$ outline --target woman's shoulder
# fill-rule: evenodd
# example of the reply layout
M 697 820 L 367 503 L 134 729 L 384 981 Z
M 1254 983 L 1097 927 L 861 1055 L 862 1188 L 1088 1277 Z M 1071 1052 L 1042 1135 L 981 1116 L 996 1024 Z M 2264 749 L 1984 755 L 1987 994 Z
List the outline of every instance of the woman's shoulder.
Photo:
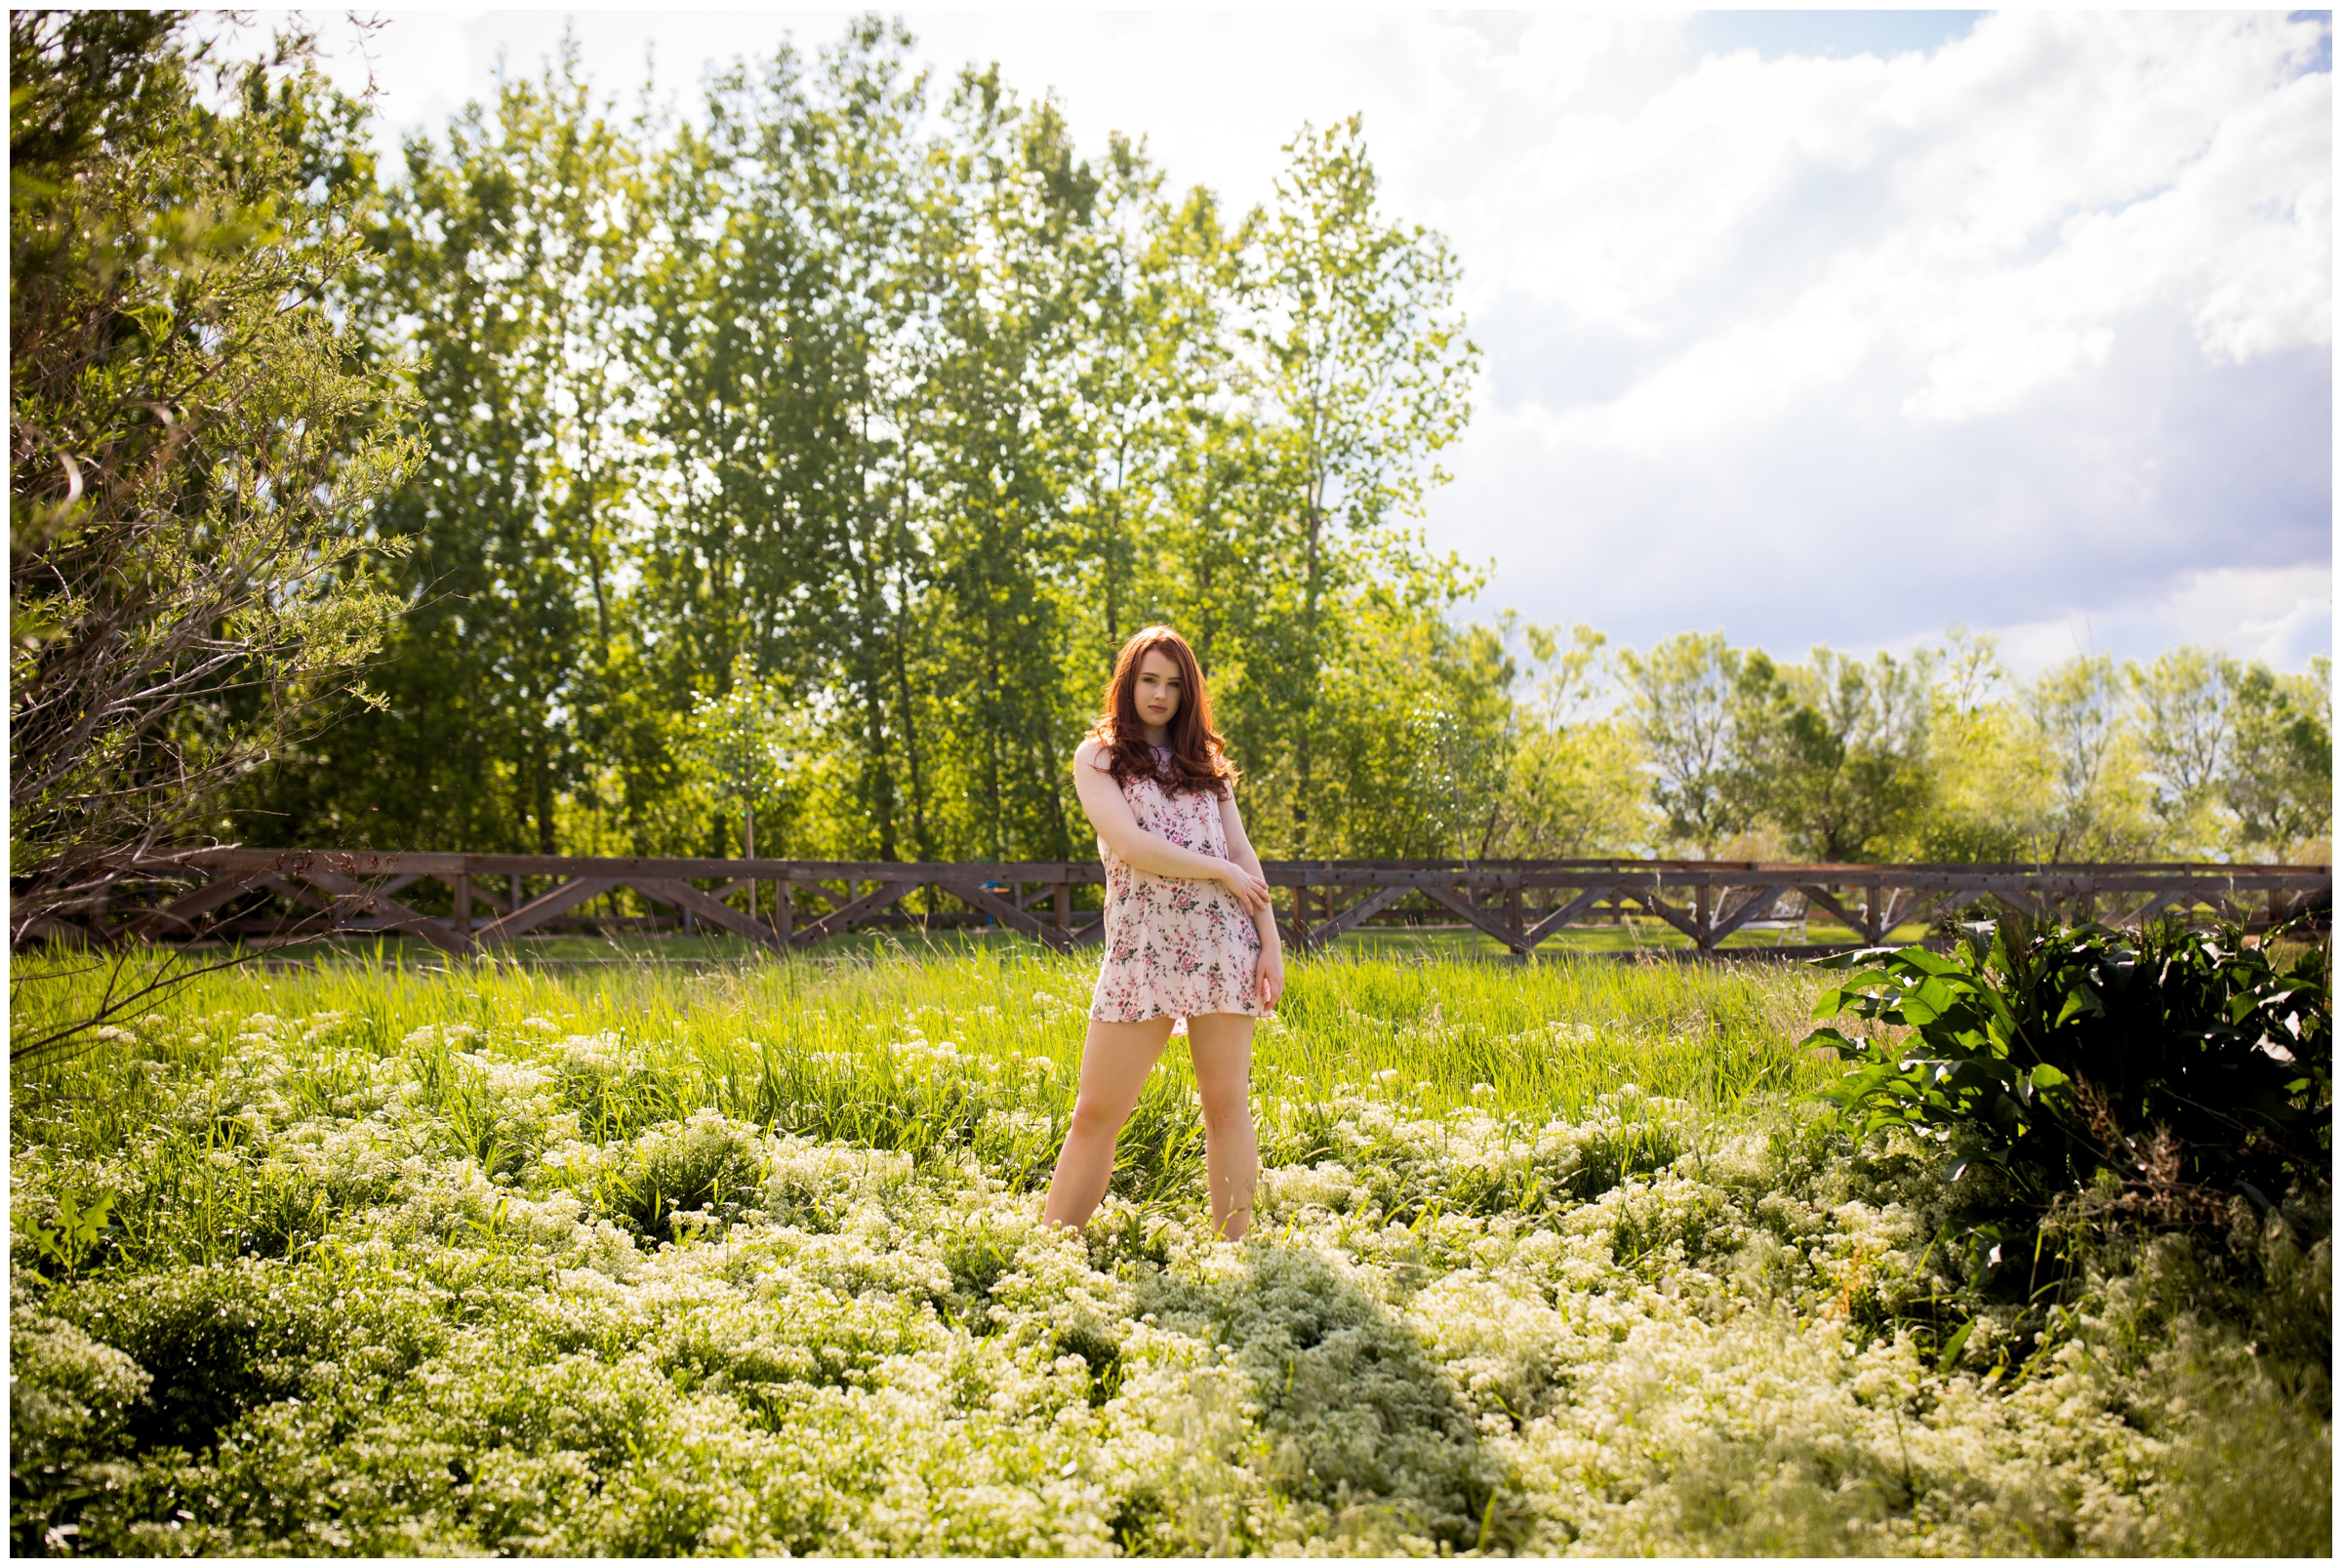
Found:
M 1073 758 L 1076 768 L 1087 767 L 1102 773 L 1110 772 L 1112 750 L 1110 744 L 1100 737 L 1093 735 L 1084 739 L 1077 746 Z

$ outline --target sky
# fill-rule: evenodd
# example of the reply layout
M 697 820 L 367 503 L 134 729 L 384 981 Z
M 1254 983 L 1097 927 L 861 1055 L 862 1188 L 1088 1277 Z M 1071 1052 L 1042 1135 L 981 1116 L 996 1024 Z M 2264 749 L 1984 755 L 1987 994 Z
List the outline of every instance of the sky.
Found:
M 938 72 L 993 60 L 1022 95 L 1056 94 L 1082 146 L 1102 151 L 1112 130 L 1141 137 L 1177 184 L 1206 183 L 1238 208 L 1267 198 L 1295 131 L 1362 113 L 1390 216 L 1440 230 L 1464 263 L 1463 302 L 1483 357 L 1474 418 L 1423 520 L 1430 543 L 1492 570 L 1474 611 L 1597 626 L 1628 647 L 1696 628 L 1794 659 L 1812 646 L 1905 651 L 1956 625 L 1996 633 L 2019 672 L 2086 652 L 2140 659 L 2188 641 L 2294 668 L 2333 644 L 2332 96 L 2330 13 L 1631 12 L 1426 11 L 1354 7 L 1232 11 L 910 10 L 901 13 Z M 837 37 L 847 11 L 387 10 L 361 61 L 345 30 L 325 28 L 345 81 L 372 75 L 384 137 L 434 127 L 491 84 L 500 58 L 532 72 L 571 27 L 594 80 L 629 97 L 647 75 L 683 106 L 707 63 Z

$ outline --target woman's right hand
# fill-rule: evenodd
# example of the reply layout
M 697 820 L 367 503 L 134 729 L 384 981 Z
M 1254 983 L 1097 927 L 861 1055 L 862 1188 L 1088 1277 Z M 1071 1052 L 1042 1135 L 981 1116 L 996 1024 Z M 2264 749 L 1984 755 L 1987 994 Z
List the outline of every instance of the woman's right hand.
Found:
M 1271 900 L 1270 889 L 1264 878 L 1232 862 L 1228 862 L 1219 879 L 1243 906 L 1248 914 L 1257 914 L 1269 907 Z

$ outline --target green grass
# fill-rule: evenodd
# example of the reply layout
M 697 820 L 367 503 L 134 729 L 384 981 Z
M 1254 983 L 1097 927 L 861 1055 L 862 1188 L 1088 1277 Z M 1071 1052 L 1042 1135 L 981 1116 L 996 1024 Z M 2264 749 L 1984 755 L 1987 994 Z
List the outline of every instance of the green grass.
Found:
M 555 1019 L 565 1033 L 620 1032 L 683 1098 L 761 1122 L 779 1106 L 765 1084 L 788 1063 L 908 1026 L 989 1059 L 1045 1054 L 1069 1072 L 1076 1068 L 1096 956 L 1057 957 L 1026 944 L 907 961 L 852 952 L 691 968 L 607 951 L 590 968 L 542 964 L 534 952 L 517 961 L 449 962 L 410 946 L 288 970 L 248 968 L 194 982 L 170 1004 L 180 1013 L 343 1014 L 351 1038 L 386 1053 L 417 1027 L 452 1023 L 490 1027 L 531 1015 Z M 1561 962 L 1496 966 L 1339 954 L 1293 963 L 1286 999 L 1256 1040 L 1256 1075 L 1319 1100 L 1399 1068 L 1433 1113 L 1464 1104 L 1522 1114 L 1573 1113 L 1623 1080 L 1716 1109 L 1737 1105 L 1754 1090 L 1818 1087 L 1826 1072 L 1795 1044 L 1818 987 L 1810 971 L 1793 967 L 1652 966 Z
M 493 1035 L 539 1018 L 560 1036 L 612 1034 L 642 1065 L 597 1131 L 625 1136 L 705 1106 L 746 1122 L 890 1150 L 924 1153 L 1004 1107 L 1046 1118 L 1047 1130 L 1002 1157 L 1019 1190 L 1046 1177 L 1077 1079 L 1094 955 L 1046 955 L 1028 943 L 908 961 L 880 950 L 688 968 L 607 953 L 591 966 L 491 960 L 452 965 L 411 945 L 384 944 L 381 955 L 274 970 L 245 969 L 192 982 L 172 1003 L 174 1013 L 213 1017 L 337 1015 L 337 1048 L 391 1055 L 418 1029 L 462 1025 Z M 1712 1111 L 1737 1106 L 1754 1093 L 1817 1089 L 1830 1069 L 1795 1044 L 1814 983 L 1802 969 L 1546 963 L 1525 967 L 1334 955 L 1294 964 L 1285 1000 L 1255 1037 L 1255 1091 L 1272 1108 L 1267 1158 L 1278 1155 L 1278 1128 L 1307 1146 L 1312 1107 L 1357 1095 L 1435 1117 L 1461 1108 L 1530 1119 L 1576 1115 L 1625 1083 Z M 1176 1037 L 1122 1144 L 1121 1181 L 1168 1192 L 1201 1168 L 1184 1039 Z M 128 1102 L 64 1100 L 66 1127 L 30 1110 L 19 1130 L 44 1142 L 103 1143 L 127 1136 Z M 952 1048 L 969 1066 L 941 1083 L 886 1045 L 907 1039 Z M 104 1050 L 67 1077 L 104 1076 L 119 1050 Z M 214 1043 L 178 1065 L 202 1071 Z M 1050 1065 L 1046 1076 L 1019 1075 L 1037 1057 Z
M 751 961 L 656 940 L 452 965 L 412 948 L 202 979 L 76 1058 L 12 1075 L 12 1534 L 19 1551 L 402 1553 L 1473 1551 L 1751 1552 L 2322 1549 L 2327 1514 L 2300 1485 L 2241 1502 L 2220 1472 L 2256 1447 L 2307 1473 L 2331 1450 L 2325 1415 L 2266 1380 L 2237 1343 L 2113 1290 L 2077 1309 L 2076 1355 L 2023 1361 L 1988 1313 L 1947 1360 L 1912 1313 L 1952 1282 L 1922 1222 L 1936 1156 L 1910 1143 L 1857 1151 L 1813 1100 L 1834 1069 L 1797 1046 L 1818 979 L 1798 966 L 1550 959 L 1527 965 L 1354 949 L 1294 963 L 1287 1000 L 1255 1041 L 1264 1170 L 1256 1235 L 1233 1248 L 1207 1233 L 1192 1082 L 1177 1041 L 1125 1133 L 1109 1203 L 1080 1239 L 1039 1226 L 1037 1201 L 1071 1104 L 1094 959 L 968 936 L 917 951 L 869 936 L 812 956 Z M 18 964 L 16 1029 L 69 1011 L 89 982 L 44 985 L 37 955 Z M 2322 1244 L 2289 1266 L 2312 1310 L 2329 1272 Z

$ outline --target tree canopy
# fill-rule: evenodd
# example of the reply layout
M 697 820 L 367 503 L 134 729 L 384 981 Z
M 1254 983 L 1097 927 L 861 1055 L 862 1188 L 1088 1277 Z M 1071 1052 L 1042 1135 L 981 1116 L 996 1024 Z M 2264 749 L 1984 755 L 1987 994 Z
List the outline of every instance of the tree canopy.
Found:
M 1466 619 L 1486 575 L 1425 543 L 1423 509 L 1468 419 L 1478 357 L 1457 298 L 1462 264 L 1439 236 L 1387 210 L 1360 121 L 1299 128 L 1269 202 L 1243 214 L 1173 180 L 1126 136 L 1085 153 L 1054 100 L 1021 97 L 993 67 L 932 76 L 900 24 L 865 17 L 830 43 L 713 71 L 686 112 L 620 105 L 566 49 L 407 144 L 388 179 L 367 153 L 368 106 L 330 89 L 296 33 L 258 64 L 219 65 L 171 13 L 12 14 L 12 824 L 20 864 L 75 844 L 209 835 L 305 847 L 670 854 L 764 855 L 999 861 L 1087 853 L 1068 769 L 1121 639 L 1151 622 L 1180 625 L 1201 657 L 1264 855 L 1489 858 L 1649 853 L 1943 861 L 2318 854 L 2330 834 L 2330 664 L 2291 674 L 2195 647 L 2135 666 L 2088 657 L 2014 681 L 1985 637 L 1863 659 L 1817 647 L 1800 663 L 1702 632 L 1618 649 L 1597 630 Z

